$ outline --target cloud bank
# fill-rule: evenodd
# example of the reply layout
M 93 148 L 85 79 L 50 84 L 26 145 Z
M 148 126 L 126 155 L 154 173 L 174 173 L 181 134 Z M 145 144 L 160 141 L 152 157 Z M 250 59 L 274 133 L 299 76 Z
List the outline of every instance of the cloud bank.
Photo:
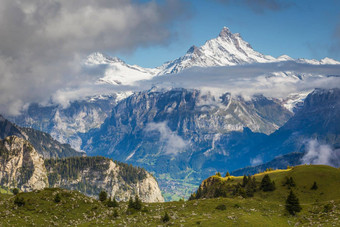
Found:
M 113 53 L 117 51 L 131 51 L 140 46 L 164 44 L 170 41 L 176 35 L 170 28 L 172 23 L 182 19 L 187 9 L 187 5 L 178 0 L 166 0 L 159 4 L 155 1 L 143 2 L 128 0 L 83 0 L 79 1 L 59 0 L 1 0 L 0 6 L 0 112 L 10 114 L 18 114 L 21 106 L 25 103 L 33 101 L 39 102 L 44 101 L 56 91 L 63 88 L 76 88 L 96 82 L 98 75 L 91 73 L 85 73 L 81 68 L 81 60 L 88 54 L 95 51 L 107 51 Z
M 304 64 L 293 62 L 282 62 L 278 63 L 268 63 L 221 67 L 199 68 L 199 67 L 188 69 L 176 74 L 157 76 L 149 80 L 141 80 L 134 83 L 134 85 L 120 85 L 89 83 L 76 89 L 72 88 L 59 89 L 52 97 L 53 102 L 67 106 L 70 101 L 80 99 L 90 95 L 111 94 L 114 92 L 137 92 L 147 90 L 153 87 L 160 89 L 182 88 L 191 89 L 198 89 L 204 92 L 208 92 L 218 99 L 224 93 L 229 92 L 235 95 L 242 95 L 246 100 L 257 94 L 262 94 L 268 97 L 279 98 L 286 98 L 289 94 L 310 91 L 316 88 L 322 88 L 326 89 L 335 88 L 340 88 L 340 65 L 316 65 Z M 100 69 L 104 66 L 98 66 Z M 94 68 L 90 70 L 96 71 Z
M 188 144 L 188 142 L 183 139 L 174 132 L 167 126 L 167 122 L 163 122 L 157 123 L 152 122 L 147 124 L 145 130 L 146 132 L 157 131 L 160 133 L 160 137 L 159 142 L 163 143 L 162 149 L 163 153 L 169 155 L 176 155 L 181 152 L 184 152 Z
M 220 95 L 226 92 L 230 92 L 235 95 L 241 95 L 246 98 L 258 94 L 262 94 L 268 97 L 283 98 L 292 93 L 311 90 L 315 88 L 340 88 L 340 65 L 315 65 L 303 64 L 292 62 L 281 62 L 279 63 L 268 63 L 245 65 L 222 67 L 200 68 L 193 68 L 174 75 L 168 75 L 156 77 L 148 81 L 142 81 L 138 84 L 140 88 L 153 86 L 164 87 L 181 87 L 185 88 L 206 90 L 216 94 Z
M 321 144 L 316 140 L 309 140 L 307 146 L 307 150 L 306 154 L 302 157 L 301 162 L 303 164 L 314 164 L 329 165 L 335 167 L 339 167 L 340 165 L 340 149 L 334 149 L 330 146 L 326 144 Z

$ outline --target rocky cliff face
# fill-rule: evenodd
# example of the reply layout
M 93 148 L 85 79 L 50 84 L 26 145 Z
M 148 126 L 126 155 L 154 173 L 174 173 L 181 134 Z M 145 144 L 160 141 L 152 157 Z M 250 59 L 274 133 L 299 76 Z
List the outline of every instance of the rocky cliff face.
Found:
M 0 141 L 0 184 L 5 187 L 12 188 L 16 187 L 23 191 L 30 191 L 47 187 L 59 187 L 78 191 L 91 196 L 97 196 L 101 190 L 107 191 L 110 196 L 115 196 L 117 200 L 126 201 L 132 196 L 138 195 L 143 202 L 164 202 L 163 198 L 157 182 L 153 176 L 143 169 L 122 163 L 117 162 L 101 157 L 76 157 L 64 159 L 52 159 L 44 160 L 27 140 L 14 136 L 10 136 Z
M 162 196 L 157 182 L 153 176 L 143 169 L 134 167 L 130 165 L 111 161 L 113 160 L 101 157 L 84 157 L 78 158 L 74 157 L 60 160 L 46 160 L 45 164 L 48 171 L 48 175 L 50 187 L 59 187 L 73 190 L 77 190 L 91 196 L 97 196 L 101 190 L 105 190 L 109 196 L 114 197 L 120 201 L 128 201 L 131 195 L 132 196 L 138 195 L 143 202 L 163 202 L 164 200 Z
M 101 96 L 89 98 L 85 100 L 78 100 L 70 103 L 70 105 L 66 107 L 60 105 L 44 106 L 34 103 L 30 105 L 21 115 L 8 118 L 21 127 L 27 127 L 48 133 L 55 139 L 61 143 L 66 143 L 71 145 L 71 147 L 79 151 L 80 150 L 81 140 L 77 134 L 79 132 L 84 133 L 93 128 L 98 128 L 109 115 L 116 102 L 117 95 L 111 96 Z
M 72 149 L 70 145 L 66 144 L 62 144 L 56 140 L 51 137 L 48 133 L 43 132 L 30 128 L 23 128 L 16 125 L 12 123 L 0 115 L 0 139 L 3 139 L 9 136 L 16 136 L 24 139 L 30 142 L 38 153 L 44 157 L 42 158 L 60 158 L 72 156 L 81 156 L 85 154 L 82 152 L 77 152 L 76 150 Z
M 23 191 L 30 191 L 36 189 L 42 189 L 48 186 L 47 172 L 46 171 L 43 158 L 39 155 L 30 143 L 21 138 L 14 136 L 12 136 L 0 141 L 0 181 L 3 186 L 12 188 L 17 187 Z

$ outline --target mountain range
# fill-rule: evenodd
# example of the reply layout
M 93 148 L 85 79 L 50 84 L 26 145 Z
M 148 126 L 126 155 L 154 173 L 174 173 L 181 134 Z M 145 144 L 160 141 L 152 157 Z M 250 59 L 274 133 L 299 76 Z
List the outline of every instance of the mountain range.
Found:
M 174 76 L 190 69 L 215 69 L 219 67 L 224 71 L 233 66 L 246 65 L 292 63 L 307 66 L 338 65 L 340 62 L 327 58 L 321 60 L 295 59 L 285 55 L 277 58 L 257 52 L 238 34 L 233 34 L 226 26 L 216 38 L 208 41 L 201 47 L 192 46 L 184 56 L 154 68 L 145 68 L 135 65 L 130 65 L 115 57 L 110 57 L 100 53 L 92 53 L 83 62 L 84 67 L 103 68 L 103 73 L 96 83 L 111 86 L 113 90 L 111 95 L 90 96 L 82 99 L 73 101 L 66 107 L 56 104 L 45 106 L 33 103 L 18 116 L 5 116 L 20 126 L 9 130 L 13 134 L 27 132 L 34 129 L 25 129 L 19 127 L 28 127 L 50 133 L 52 137 L 62 143 L 69 143 L 74 149 L 85 152 L 90 156 L 101 155 L 143 167 L 155 175 L 167 200 L 189 195 L 201 180 L 217 172 L 235 171 L 239 173 L 250 173 L 269 166 L 264 163 L 276 160 L 274 167 L 292 163 L 291 152 L 300 152 L 302 158 L 309 152 L 309 141 L 316 141 L 318 147 L 326 146 L 332 151 L 331 156 L 336 156 L 339 145 L 339 102 L 340 98 L 339 89 L 302 89 L 298 92 L 279 98 L 261 94 L 261 90 L 249 97 L 226 90 L 217 95 L 212 91 L 179 87 L 154 87 L 148 90 L 136 91 L 115 92 L 114 88 L 121 86 L 138 86 L 138 82 Z M 297 82 L 306 81 L 310 78 L 332 78 L 337 76 L 318 72 L 308 71 L 278 70 L 270 73 L 264 72 L 265 77 L 264 86 L 270 83 Z M 338 165 L 337 158 L 329 157 L 326 161 Z M 315 157 L 306 161 L 315 161 L 319 157 Z M 254 166 L 247 170 L 241 169 L 247 166 Z M 274 82 L 266 78 L 277 78 Z M 170 196 L 175 193 L 177 197 Z M 332 87 L 340 87 L 336 84 Z
M 226 26 L 221 31 L 217 38 L 206 41 L 206 43 L 200 47 L 193 46 L 189 48 L 185 55 L 174 60 L 167 62 L 160 66 L 155 68 L 145 68 L 135 65 L 130 65 L 116 57 L 113 58 L 99 52 L 89 55 L 84 64 L 88 66 L 104 66 L 107 68 L 104 76 L 99 79 L 100 82 L 117 85 L 131 85 L 140 80 L 148 80 L 154 77 L 170 74 L 178 73 L 186 69 L 194 67 L 205 67 L 228 66 L 240 65 L 258 63 L 267 63 L 293 61 L 293 62 L 317 65 L 334 64 L 340 64 L 340 62 L 330 58 L 326 58 L 319 60 L 311 59 L 294 59 L 286 55 L 279 56 L 278 58 L 268 55 L 261 54 L 253 49 L 250 44 L 243 40 L 240 34 L 238 33 L 233 34 Z

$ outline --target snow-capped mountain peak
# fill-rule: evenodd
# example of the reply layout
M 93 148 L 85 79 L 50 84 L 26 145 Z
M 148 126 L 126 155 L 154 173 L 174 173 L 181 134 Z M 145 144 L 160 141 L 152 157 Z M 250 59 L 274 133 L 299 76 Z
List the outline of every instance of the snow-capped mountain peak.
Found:
M 115 84 L 121 84 L 130 85 L 140 80 L 150 79 L 156 76 L 181 72 L 182 70 L 193 67 L 203 67 L 228 66 L 257 63 L 266 63 L 275 62 L 294 61 L 299 63 L 319 65 L 324 64 L 340 64 L 339 62 L 329 58 L 325 58 L 321 60 L 298 59 L 294 59 L 287 55 L 283 55 L 277 58 L 267 55 L 262 54 L 254 50 L 248 42 L 244 41 L 239 33 L 232 33 L 229 28 L 224 27 L 216 38 L 206 41 L 204 45 L 198 47 L 194 45 L 189 48 L 185 55 L 174 60 L 165 63 L 161 66 L 156 68 L 145 68 L 135 65 L 129 65 L 120 59 L 111 57 L 97 52 L 89 55 L 85 62 L 87 66 L 107 64 L 107 69 L 104 76 L 100 80 L 100 82 Z
M 184 56 L 172 61 L 166 63 L 160 67 L 160 74 L 164 74 L 175 73 L 182 71 L 181 70 L 195 66 L 203 67 L 218 66 L 224 66 L 241 64 L 261 62 L 268 62 L 275 61 L 275 58 L 271 56 L 267 56 L 253 50 L 250 44 L 243 40 L 240 34 L 238 33 L 233 34 L 228 27 L 224 27 L 219 34 L 218 37 L 207 41 L 204 45 L 200 47 L 192 46 L 187 52 Z
M 223 27 L 220 33 L 219 32 L 219 37 L 225 37 L 232 36 L 233 35 L 228 27 Z
M 111 57 L 102 53 L 98 52 L 96 52 L 91 54 L 85 59 L 84 63 L 87 65 L 94 65 L 109 64 L 117 62 L 124 64 L 125 64 L 125 62 L 117 57 Z
M 151 79 L 158 71 L 155 69 L 144 68 L 136 65 L 128 65 L 122 60 L 116 57 L 111 57 L 99 52 L 95 52 L 88 56 L 84 62 L 85 65 L 90 67 L 100 65 L 106 65 L 106 70 L 104 76 L 97 82 L 102 83 L 106 83 L 116 85 L 130 85 L 137 81 L 145 79 Z

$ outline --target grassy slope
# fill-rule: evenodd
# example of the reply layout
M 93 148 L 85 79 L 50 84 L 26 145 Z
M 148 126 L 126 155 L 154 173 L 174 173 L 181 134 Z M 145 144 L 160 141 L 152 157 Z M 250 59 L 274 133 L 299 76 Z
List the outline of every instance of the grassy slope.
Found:
M 300 166 L 288 171 L 274 171 L 269 173 L 271 178 L 276 181 L 277 190 L 273 192 L 257 192 L 253 198 L 227 198 L 203 199 L 184 202 L 174 202 L 145 204 L 149 212 L 137 212 L 132 215 L 125 215 L 127 203 L 120 203 L 120 208 L 108 208 L 101 203 L 76 192 L 72 192 L 60 189 L 47 189 L 37 192 L 23 193 L 19 194 L 27 201 L 25 207 L 16 207 L 13 203 L 14 195 L 0 195 L 0 226 L 13 226 L 34 225 L 84 226 L 155 226 L 164 224 L 160 221 L 162 215 L 167 211 L 171 218 L 167 224 L 175 226 L 199 226 L 228 226 L 232 225 L 239 226 L 287 226 L 297 224 L 311 226 L 319 223 L 329 226 L 340 226 L 340 189 L 340 170 L 331 167 L 321 166 Z M 297 186 L 294 190 L 300 199 L 303 209 L 296 217 L 287 215 L 284 209 L 284 202 L 289 190 L 280 183 L 287 176 L 293 176 Z M 58 204 L 53 201 L 54 195 L 59 192 L 62 197 L 62 202 Z M 315 179 L 319 187 L 317 191 L 311 191 L 310 188 Z M 225 204 L 228 208 L 223 211 L 214 209 L 220 204 Z M 323 211 L 326 204 L 330 204 L 331 211 L 327 213 Z M 117 219 L 112 216 L 115 209 L 120 213 Z M 239 176 L 229 183 L 235 183 L 243 179 Z M 262 179 L 263 173 L 256 176 L 258 180 Z
M 308 203 L 308 204 L 320 201 L 327 201 L 336 199 L 340 199 L 340 190 L 338 190 L 340 187 L 340 169 L 334 168 L 329 166 L 319 165 L 304 165 L 300 166 L 297 166 L 291 169 L 283 170 L 276 170 L 262 173 L 254 175 L 257 182 L 260 182 L 265 174 L 268 174 L 272 180 L 274 180 L 276 184 L 276 190 L 273 192 L 264 192 L 260 191 L 255 193 L 255 197 L 264 199 L 272 201 L 284 201 L 290 191 L 287 186 L 282 185 L 285 180 L 285 177 L 292 177 L 297 185 L 297 186 L 292 188 L 292 189 L 299 199 L 302 204 Z M 231 185 L 232 184 L 242 183 L 243 177 L 231 177 L 235 180 L 229 181 Z M 314 181 L 316 181 L 318 186 L 318 190 L 314 191 L 309 189 L 312 187 Z M 221 177 L 222 182 L 228 178 Z

